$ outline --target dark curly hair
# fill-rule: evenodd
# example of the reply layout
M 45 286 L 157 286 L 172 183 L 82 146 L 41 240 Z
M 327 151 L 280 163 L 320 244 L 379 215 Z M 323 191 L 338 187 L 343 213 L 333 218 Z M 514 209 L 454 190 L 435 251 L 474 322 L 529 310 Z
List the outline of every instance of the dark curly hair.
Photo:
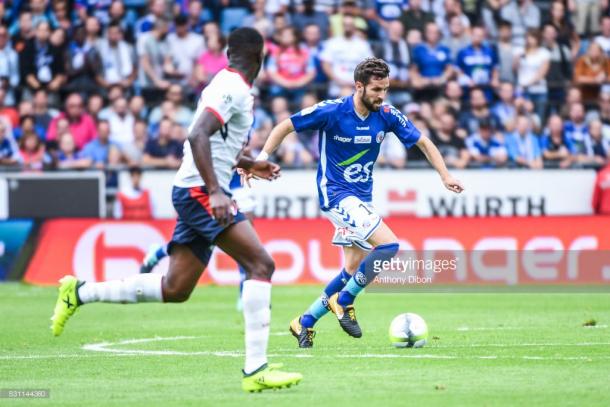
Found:
M 354 78 L 355 82 L 360 82 L 366 86 L 370 81 L 371 78 L 376 78 L 380 79 L 385 78 L 389 76 L 390 69 L 386 62 L 382 59 L 378 58 L 367 58 L 358 64 L 354 72 Z

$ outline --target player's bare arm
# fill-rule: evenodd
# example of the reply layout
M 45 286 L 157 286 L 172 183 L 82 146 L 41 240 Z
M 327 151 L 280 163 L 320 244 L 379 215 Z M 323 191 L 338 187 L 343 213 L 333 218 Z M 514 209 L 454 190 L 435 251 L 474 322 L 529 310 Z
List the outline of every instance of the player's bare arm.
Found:
M 439 174 L 445 187 L 449 190 L 456 193 L 461 193 L 464 189 L 462 183 L 458 180 L 451 176 L 445 164 L 441 154 L 432 141 L 426 136 L 422 135 L 416 144 L 421 151 L 423 152 L 427 159 L 433 167 Z
M 288 118 L 279 123 L 278 125 L 273 128 L 261 152 L 257 158 L 257 160 L 263 161 L 267 159 L 280 145 L 287 136 L 291 133 L 295 131 L 292 121 Z
M 222 124 L 213 113 L 207 110 L 203 111 L 193 129 L 188 136 L 188 140 L 191 146 L 194 162 L 207 188 L 210 199 L 210 205 L 215 219 L 222 225 L 230 223 L 233 217 L 231 200 L 220 187 L 213 168 L 210 141 L 210 137 L 220 129 Z

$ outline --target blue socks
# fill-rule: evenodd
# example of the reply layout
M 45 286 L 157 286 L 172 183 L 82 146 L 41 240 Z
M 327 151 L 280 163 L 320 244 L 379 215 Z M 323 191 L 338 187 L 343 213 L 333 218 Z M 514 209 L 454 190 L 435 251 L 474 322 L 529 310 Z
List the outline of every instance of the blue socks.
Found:
M 394 257 L 398 251 L 399 247 L 399 243 L 391 243 L 378 246 L 363 260 L 355 274 L 352 276 L 345 286 L 339 293 L 337 302 L 344 307 L 353 304 L 355 298 L 369 283 L 373 281 L 376 274 L 374 265 L 384 261 L 388 261 Z
M 325 288 L 323 293 L 319 298 L 315 300 L 301 318 L 301 325 L 306 328 L 312 328 L 318 320 L 328 312 L 326 305 L 329 297 L 340 291 L 351 278 L 351 275 L 343 269 L 336 277 L 331 280 Z
M 334 279 L 329 282 L 320 298 L 315 300 L 301 318 L 300 323 L 305 328 L 312 328 L 318 320 L 328 312 L 326 306 L 329 297 L 339 292 L 338 303 L 343 306 L 352 305 L 356 296 L 373 280 L 376 274 L 374 265 L 378 262 L 388 261 L 394 257 L 400 248 L 398 242 L 378 246 L 363 260 L 355 274 L 352 276 L 343 269 Z
M 164 258 L 168 255 L 167 250 L 168 245 L 166 244 L 164 244 L 160 246 L 155 253 L 155 256 L 157 259 L 159 261 Z

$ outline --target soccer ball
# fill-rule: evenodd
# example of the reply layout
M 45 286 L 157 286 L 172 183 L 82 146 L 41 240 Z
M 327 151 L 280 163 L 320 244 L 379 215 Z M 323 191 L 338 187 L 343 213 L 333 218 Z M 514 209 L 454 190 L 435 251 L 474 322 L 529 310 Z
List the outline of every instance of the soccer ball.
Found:
M 389 330 L 389 337 L 392 345 L 398 348 L 413 347 L 418 348 L 422 347 L 426 344 L 428 335 L 428 328 L 426 323 L 423 318 L 416 314 L 412 313 L 406 313 L 396 316 L 391 322 Z

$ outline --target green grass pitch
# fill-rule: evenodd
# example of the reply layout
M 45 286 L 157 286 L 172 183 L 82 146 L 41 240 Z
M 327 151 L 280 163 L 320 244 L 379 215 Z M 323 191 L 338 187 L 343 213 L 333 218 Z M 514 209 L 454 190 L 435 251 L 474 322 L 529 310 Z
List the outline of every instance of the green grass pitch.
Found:
M 274 287 L 269 361 L 285 363 L 285 369 L 302 372 L 305 380 L 291 389 L 255 394 L 243 393 L 240 387 L 243 347 L 242 315 L 235 310 L 236 287 L 199 287 L 186 304 L 94 305 L 83 306 L 70 321 L 62 337 L 54 338 L 48 328 L 57 289 L 0 283 L 0 389 L 50 389 L 50 398 L 35 400 L 0 400 L 0 405 L 47 406 L 218 406 L 222 405 L 301 406 L 493 406 L 538 405 L 610 406 L 610 293 L 516 294 L 384 294 L 364 293 L 355 304 L 364 335 L 360 340 L 344 335 L 331 313 L 318 324 L 314 350 L 298 350 L 294 339 L 286 333 L 290 319 L 304 310 L 321 290 L 320 286 Z M 421 349 L 394 349 L 388 342 L 387 330 L 392 317 L 403 312 L 416 312 L 425 318 L 431 331 L 428 345 Z M 583 322 L 594 319 L 597 327 L 584 327 Z

